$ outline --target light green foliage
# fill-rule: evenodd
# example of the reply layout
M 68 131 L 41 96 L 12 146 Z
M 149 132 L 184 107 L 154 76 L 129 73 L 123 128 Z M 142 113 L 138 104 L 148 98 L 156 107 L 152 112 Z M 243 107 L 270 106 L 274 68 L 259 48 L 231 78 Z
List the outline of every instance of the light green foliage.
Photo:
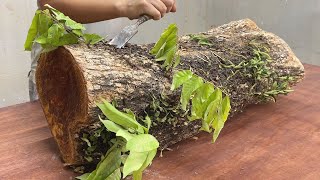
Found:
M 191 97 L 197 89 L 201 87 L 203 85 L 203 81 L 202 78 L 195 75 L 193 75 L 190 79 L 183 84 L 182 89 L 181 98 L 180 100 L 182 107 L 183 110 L 186 110 L 187 108 L 188 103 Z
M 193 120 L 200 119 L 205 116 L 204 115 L 204 114 L 208 106 L 208 101 L 210 97 L 215 91 L 214 86 L 210 83 L 206 83 L 196 90 L 195 95 L 192 99 L 192 107 L 191 116 L 190 120 Z M 212 101 L 216 99 L 216 98 L 212 100 Z
M 227 119 L 230 109 L 231 109 L 229 97 L 222 98 L 222 93 L 220 89 L 215 89 L 213 85 L 208 82 L 204 82 L 202 78 L 194 74 L 189 70 L 182 70 L 184 71 L 179 71 L 174 74 L 173 81 L 171 87 L 172 91 L 182 86 L 180 101 L 181 105 L 181 109 L 187 113 L 190 100 L 191 100 L 191 115 L 189 118 L 191 121 L 196 120 L 202 120 L 202 130 L 210 132 L 214 129 L 213 141 L 215 141 L 224 125 L 224 123 Z M 180 62 L 180 58 L 173 63 L 176 52 L 178 48 L 177 28 L 173 23 L 164 31 L 159 40 L 150 52 L 153 55 L 155 55 L 158 61 L 165 61 L 162 65 L 168 69 L 174 64 L 175 68 Z M 208 39 L 202 35 L 191 35 L 191 39 L 197 41 L 200 45 L 204 45 L 213 46 Z M 157 101 L 153 101 L 153 109 L 157 114 L 155 115 L 157 118 L 164 109 L 158 105 L 161 103 L 154 103 Z M 163 122 L 167 120 L 167 114 L 164 118 Z
M 130 152 L 129 156 L 128 157 L 125 162 L 123 170 L 123 176 L 125 177 L 131 173 L 135 171 L 138 171 L 142 166 L 147 158 L 148 154 L 143 152 Z
M 191 99 L 191 115 L 188 119 L 192 121 L 197 120 L 202 120 L 202 126 L 201 130 L 211 133 L 214 128 L 213 138 L 213 142 L 215 142 L 221 131 L 224 126 L 224 124 L 228 117 L 231 108 L 230 104 L 230 100 L 228 96 L 223 97 L 222 92 L 219 88 L 215 88 L 214 85 L 208 82 L 204 82 L 201 77 L 195 75 L 189 70 L 177 71 L 173 77 L 172 90 L 176 89 L 182 85 L 182 91 L 180 100 L 181 104 L 183 110 L 186 111 Z
M 257 95 L 262 95 L 263 100 L 272 99 L 275 101 L 277 96 L 281 94 L 286 95 L 291 92 L 294 91 L 290 89 L 289 84 L 293 79 L 294 78 L 289 76 L 281 77 L 276 73 L 269 67 L 269 64 L 273 61 L 269 54 L 269 49 L 262 45 L 253 41 L 249 44 L 252 46 L 254 55 L 252 59 L 250 59 L 248 63 L 243 65 L 246 69 L 247 68 L 251 70 L 251 75 L 247 74 L 248 77 L 254 76 L 253 77 L 258 85 L 259 82 L 267 81 L 272 84 L 271 88 L 269 88 L 264 92 L 260 93 L 253 93 Z
M 141 134 L 132 138 L 131 140 L 127 142 L 126 147 L 129 151 L 138 152 L 147 152 L 158 148 L 159 147 L 159 143 L 155 138 L 155 137 L 149 134 Z
M 90 44 L 93 45 L 103 40 L 104 38 L 96 34 L 84 34 L 83 36 L 86 44 Z
M 141 133 L 143 133 L 143 127 L 137 122 L 135 118 L 133 118 L 130 114 L 119 111 L 111 104 L 105 100 L 103 100 L 103 103 L 97 104 L 97 105 L 110 121 L 114 122 L 114 123 L 119 125 L 126 129 L 132 128 L 135 129 Z
M 104 157 L 97 166 L 96 171 L 95 169 L 92 173 L 88 173 L 81 176 L 77 177 L 77 179 L 84 180 L 104 180 L 111 177 L 118 176 L 117 173 L 119 168 L 121 164 L 121 149 L 118 147 L 121 147 L 121 141 L 117 141 L 108 151 Z
M 50 6 L 46 5 L 48 9 L 41 11 L 42 10 L 37 10 L 33 19 L 30 27 L 28 33 L 24 46 L 26 51 L 31 51 L 32 45 L 35 42 L 40 44 L 44 48 L 43 52 L 47 52 L 55 49 L 60 46 L 79 43 L 81 41 L 87 44 L 95 44 L 104 39 L 98 35 L 94 34 L 84 34 L 85 27 L 81 24 L 76 22 L 67 16 Z
M 24 46 L 25 50 L 30 51 L 31 51 L 32 46 L 33 42 L 33 41 L 37 35 L 38 29 L 39 15 L 41 11 L 37 10 L 33 18 L 32 22 L 28 31 L 28 33 Z
M 293 91 L 289 86 L 289 82 L 293 80 L 289 80 L 290 77 L 285 78 L 287 79 L 282 79 L 280 78 L 279 82 L 277 81 L 274 82 L 271 89 L 263 93 L 257 93 L 255 94 L 260 95 L 262 94 L 266 99 L 271 98 L 275 101 L 276 101 L 276 96 L 280 94 L 285 95 L 286 95 Z
M 203 35 L 190 35 L 191 40 L 193 40 L 197 41 L 199 45 L 205 45 L 210 46 L 214 45 L 207 39 L 209 38 L 207 38 Z
M 92 175 L 92 179 L 105 179 L 105 178 L 110 176 L 113 172 L 117 170 L 121 164 L 121 149 L 117 148 L 118 145 L 116 144 L 115 146 L 110 149 L 107 153 L 105 157 L 98 166 L 94 175 L 93 177 Z M 88 178 L 89 180 L 90 178 L 90 174 Z
M 164 67 L 168 70 L 173 67 L 176 67 L 180 62 L 180 57 L 177 53 L 178 49 L 178 34 L 177 36 L 178 29 L 176 25 L 175 24 L 171 24 L 162 34 L 160 38 L 153 48 L 149 53 L 155 56 L 157 61 L 164 61 L 163 66 Z
M 84 175 L 80 177 L 83 180 L 91 180 L 120 179 L 122 170 L 122 178 L 124 178 L 132 173 L 134 180 L 138 180 L 142 179 L 142 171 L 149 166 L 156 154 L 159 143 L 152 135 L 148 134 L 149 129 L 151 125 L 151 121 L 149 117 L 144 120 L 147 126 L 147 127 L 142 126 L 136 119 L 134 113 L 129 110 L 122 112 L 118 110 L 110 103 L 102 99 L 102 103 L 96 104 L 107 118 L 107 120 L 103 120 L 100 118 L 101 121 L 107 129 L 107 130 L 116 134 L 117 138 L 112 140 L 114 144 L 97 166 L 96 170 L 88 175 Z
M 228 78 L 228 80 L 236 74 L 238 73 L 245 77 L 249 78 L 254 80 L 254 84 L 251 88 L 251 93 L 259 96 L 263 101 L 271 99 L 275 101 L 277 96 L 283 94 L 281 95 L 286 95 L 292 91 L 289 86 L 290 82 L 294 81 L 294 77 L 289 76 L 291 75 L 282 76 L 273 70 L 271 64 L 273 61 L 269 53 L 270 50 L 265 46 L 254 41 L 252 41 L 248 44 L 251 46 L 253 55 L 251 59 L 246 59 L 242 61 L 236 65 L 229 61 L 230 64 L 221 66 L 225 68 L 230 68 L 236 70 L 234 74 Z M 257 85 L 268 86 L 262 93 L 261 91 L 261 86 L 257 93 L 254 90 Z
M 251 77 L 252 76 L 258 81 L 262 80 L 261 79 L 269 77 L 271 74 L 270 68 L 268 67 L 268 63 L 272 61 L 272 60 L 268 53 L 267 53 L 268 51 L 265 52 L 261 50 L 257 47 L 253 49 L 254 57 L 251 59 L 250 59 L 248 63 L 244 65 L 247 68 L 251 70 L 251 74 L 247 74 L 247 76 Z
M 171 88 L 172 91 L 178 88 L 187 81 L 191 78 L 192 78 L 193 74 L 190 70 L 186 70 L 184 71 L 180 71 L 174 74 L 173 80 Z

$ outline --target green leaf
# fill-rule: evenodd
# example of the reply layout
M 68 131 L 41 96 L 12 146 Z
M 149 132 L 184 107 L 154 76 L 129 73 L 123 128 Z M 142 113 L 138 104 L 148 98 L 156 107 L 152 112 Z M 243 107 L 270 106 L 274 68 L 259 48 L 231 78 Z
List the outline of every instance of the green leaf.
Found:
M 47 4 L 44 6 L 48 7 L 49 10 L 54 13 L 55 17 L 58 21 L 63 21 L 67 27 L 69 27 L 71 29 L 85 30 L 85 28 L 82 24 L 78 23 L 70 18 L 51 6 Z
M 222 103 L 222 120 L 225 122 L 228 118 L 230 110 L 231 110 L 230 100 L 231 99 L 227 96 L 223 98 Z
M 58 45 L 60 42 L 60 36 L 61 38 L 64 34 L 64 27 L 63 29 L 60 25 L 56 24 L 53 24 L 48 30 L 47 42 L 53 45 L 54 46 L 58 46 Z
M 38 26 L 39 14 L 42 12 L 39 10 L 37 10 L 34 16 L 31 24 L 29 28 L 27 37 L 25 41 L 24 48 L 27 51 L 31 51 L 32 46 L 35 38 L 36 38 L 38 31 Z
M 206 36 L 200 35 L 191 35 L 190 38 L 191 36 L 191 40 L 193 40 L 197 41 L 199 45 L 205 45 L 212 46 L 213 44 L 209 42 L 208 38 L 204 37 Z
M 73 34 L 64 34 L 60 39 L 58 44 L 57 45 L 57 46 L 61 46 L 70 44 L 74 44 L 78 43 L 79 40 L 78 37 L 77 37 Z
M 155 150 L 152 150 L 148 152 L 148 156 L 142 167 L 138 170 L 141 171 L 143 171 L 145 169 L 150 165 L 151 165 L 152 161 L 156 155 L 157 153 L 157 149 L 153 149 Z
M 205 131 L 209 133 L 210 133 L 213 131 L 211 130 L 209 125 L 206 121 L 202 120 L 202 128 L 201 126 L 200 130 Z
M 104 38 L 96 34 L 84 34 L 83 36 L 85 40 L 85 43 L 88 44 L 94 45 L 95 44 L 103 40 Z
M 180 101 L 182 106 L 182 108 L 185 112 L 186 111 L 189 100 L 190 100 L 193 93 L 195 91 L 200 87 L 202 86 L 203 82 L 202 78 L 201 78 L 197 76 L 193 76 L 192 78 L 187 81 L 183 84 L 182 92 Z
M 171 87 L 171 89 L 172 91 L 178 88 L 182 85 L 187 81 L 192 78 L 193 74 L 190 70 L 184 70 L 182 71 L 176 72 L 173 77 L 173 81 Z
M 148 152 L 152 150 L 156 149 L 159 147 L 159 143 L 155 137 L 149 134 L 141 134 L 134 137 L 129 141 L 127 142 L 126 147 L 131 152 Z
M 136 121 L 136 117 L 134 113 L 134 112 L 129 109 L 124 109 L 124 110 L 127 114 L 128 115 L 133 119 Z
M 177 33 L 178 29 L 175 24 L 171 24 L 162 34 L 159 40 L 155 45 L 153 49 L 149 52 L 156 57 L 156 61 L 165 61 L 162 67 L 165 67 L 167 71 L 168 70 L 172 67 L 178 65 L 180 61 L 180 57 L 176 55 L 178 48 L 177 44 L 178 42 L 178 38 Z
M 120 130 L 124 130 L 122 127 L 109 120 L 102 120 L 99 115 L 100 120 L 104 125 L 107 129 L 107 130 L 111 132 L 116 133 Z
M 173 68 L 176 68 L 180 63 L 181 59 L 180 55 L 176 54 L 175 60 L 175 64 L 174 62 Z
M 72 29 L 85 30 L 85 27 L 81 24 L 76 22 L 69 18 L 69 20 L 66 20 L 65 25 L 70 28 Z
M 133 174 L 133 180 L 142 180 L 143 172 L 144 171 L 136 170 L 138 171 L 134 171 Z
M 99 179 L 103 180 L 110 176 L 113 172 L 119 168 L 120 168 L 121 162 L 121 149 L 116 146 L 118 145 L 114 145 L 107 153 L 104 159 L 101 161 L 96 170 L 96 172 L 93 179 Z
M 47 34 L 43 34 L 39 36 L 35 39 L 35 43 L 36 42 L 42 45 L 43 44 L 45 44 L 49 41 L 47 40 L 48 38 L 47 39 L 48 34 L 46 33 Z
M 217 88 L 217 90 L 216 88 L 212 94 L 211 94 L 206 103 L 207 104 L 206 106 L 208 107 L 210 103 L 216 100 L 218 100 L 220 103 L 222 100 L 222 95 L 223 95 L 221 90 Z
M 215 124 L 214 127 L 215 131 L 214 129 L 213 139 L 213 143 L 216 142 L 217 139 L 220 133 L 224 126 L 224 122 L 220 119 L 218 119 Z
M 39 15 L 38 26 L 38 35 L 43 35 L 41 34 L 47 33 L 47 32 L 49 28 L 53 23 L 53 20 L 51 19 L 51 15 L 48 9 L 45 9 L 47 10 L 43 10 Z
M 41 10 L 37 10 L 29 30 L 27 38 L 25 44 L 25 50 L 31 50 L 33 41 L 34 42 L 40 43 L 43 48 L 42 53 L 51 51 L 57 48 L 57 47 L 69 44 L 73 44 L 78 43 L 80 37 L 84 36 L 82 30 L 86 30 L 83 25 L 74 21 L 67 16 L 57 10 L 49 5 L 44 5 L 49 9 Z M 90 40 L 92 45 L 98 41 L 97 36 L 92 35 Z M 66 29 L 70 31 L 73 33 L 67 33 Z
M 121 129 L 117 131 L 116 136 L 120 137 L 124 137 L 123 138 L 127 140 L 125 141 L 130 141 L 134 136 L 134 135 L 130 133 L 126 130 L 123 130 Z
M 194 97 L 192 100 L 192 104 L 191 119 L 192 120 L 200 119 L 204 117 L 204 114 L 207 108 L 207 103 L 204 102 L 207 102 L 210 96 L 214 91 L 214 87 L 213 84 L 209 83 L 206 83 L 204 84 L 196 90 Z
M 174 58 L 176 53 L 176 49 L 174 46 L 172 49 L 167 52 L 169 53 L 166 53 L 165 57 L 166 59 L 164 63 L 163 62 L 163 67 L 166 67 L 166 70 L 169 70 L 173 65 Z
M 86 173 L 80 176 L 76 177 L 76 179 L 81 180 L 87 180 L 90 174 L 91 173 Z
M 204 115 L 204 121 L 209 124 L 210 124 L 215 120 L 219 109 L 221 104 L 221 101 L 219 99 L 215 99 L 217 100 L 212 101 L 207 108 Z
M 165 29 L 161 36 L 157 43 L 156 43 L 154 47 L 150 52 L 152 55 L 157 55 L 157 54 L 163 45 L 164 44 L 168 42 L 172 42 L 173 40 L 171 39 L 177 38 L 177 33 L 178 29 L 176 25 L 174 24 L 173 24 L 169 25 L 169 26 L 166 30 Z M 164 50 L 168 49 L 169 47 L 168 45 L 168 48 L 164 48 Z
M 153 150 L 149 152 L 148 151 L 148 156 L 144 163 L 139 170 L 133 172 L 133 179 L 136 180 L 142 180 L 142 175 L 144 170 L 150 165 L 151 165 L 152 161 L 156 155 L 157 151 L 156 148 L 155 150 Z
M 167 57 L 163 55 L 165 55 L 164 51 L 166 44 L 166 42 L 165 42 L 158 51 L 156 55 L 156 61 L 164 61 L 166 58 Z
M 139 126 L 142 126 L 137 122 L 129 115 L 125 113 L 118 111 L 113 105 L 108 102 L 104 100 L 103 99 L 103 104 L 97 104 L 97 105 L 108 119 L 119 125 L 120 125 L 127 129 L 130 128 L 138 129 Z
M 128 131 L 124 129 L 120 126 L 113 122 L 108 120 L 102 120 L 99 115 L 100 120 L 108 130 L 109 131 L 114 132 L 112 133 L 116 133 L 116 136 L 121 137 L 122 137 L 128 141 L 132 138 L 133 138 L 133 134 L 129 133 Z
M 73 32 L 73 33 L 78 36 L 83 36 L 83 31 L 79 29 L 75 29 L 71 31 Z
M 214 44 L 207 42 L 209 41 L 205 41 L 201 40 L 197 43 L 199 43 L 199 45 L 203 45 L 212 46 Z
M 84 180 L 96 180 L 94 179 L 97 171 L 98 170 L 94 170 L 94 171 L 89 174 L 89 176 Z
M 152 122 L 149 116 L 146 116 L 144 122 L 147 126 L 147 130 L 146 134 L 148 134 L 151 126 Z
M 102 180 L 121 180 L 121 169 L 119 168 L 117 169 L 109 176 L 105 179 Z
M 142 167 L 148 156 L 148 152 L 130 152 L 130 153 L 124 165 L 123 172 L 123 178 L 124 178 L 128 175 L 135 171 L 139 170 Z

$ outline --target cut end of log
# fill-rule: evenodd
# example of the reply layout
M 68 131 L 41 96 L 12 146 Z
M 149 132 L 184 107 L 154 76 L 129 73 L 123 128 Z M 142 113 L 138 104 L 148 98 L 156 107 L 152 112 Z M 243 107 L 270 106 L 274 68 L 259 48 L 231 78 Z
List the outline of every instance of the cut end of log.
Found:
M 46 117 L 53 136 L 59 146 L 63 160 L 68 163 L 72 163 L 77 162 L 78 155 L 75 151 L 75 143 L 74 138 L 76 129 L 80 122 L 87 120 L 88 102 L 86 87 L 86 82 L 81 71 L 72 54 L 68 50 L 63 47 L 61 47 L 51 52 L 42 54 L 40 58 L 36 75 L 38 92 L 40 96 L 40 100 Z

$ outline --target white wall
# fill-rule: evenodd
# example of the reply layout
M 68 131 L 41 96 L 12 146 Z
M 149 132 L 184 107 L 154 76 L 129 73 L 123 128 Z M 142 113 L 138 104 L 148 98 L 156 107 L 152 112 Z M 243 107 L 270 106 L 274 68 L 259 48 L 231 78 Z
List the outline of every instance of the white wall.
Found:
M 148 22 L 140 28 L 139 33 L 131 41 L 137 43 L 144 43 L 156 41 L 164 28 L 166 28 L 168 24 L 176 22 L 180 30 L 180 34 L 205 31 L 212 26 L 216 26 L 230 21 L 248 17 L 256 21 L 258 25 L 267 30 L 277 34 L 286 40 L 293 49 L 299 58 L 304 62 L 320 65 L 320 20 L 320 0 L 308 0 L 306 1 L 298 0 L 198 0 L 178 0 L 178 13 L 169 15 L 160 21 L 156 22 Z M 23 51 L 23 46 L 26 35 L 31 19 L 36 8 L 36 0 L 0 0 L 0 25 L 1 29 L 0 38 L 0 107 L 7 106 L 28 101 L 27 76 L 30 65 L 30 57 L 29 53 Z M 118 29 L 125 26 L 129 21 L 124 19 L 122 20 L 115 20 L 113 24 L 109 23 L 99 23 L 88 26 L 88 31 L 99 33 L 103 35 L 108 34 L 112 37 Z
M 26 36 L 26 32 L 30 23 L 34 11 L 36 7 L 36 0 L 0 0 L 0 25 L 1 29 L 0 38 L 0 107 L 10 105 L 27 101 L 28 97 L 27 82 L 27 74 L 30 66 L 30 62 L 29 53 L 23 51 L 24 40 Z

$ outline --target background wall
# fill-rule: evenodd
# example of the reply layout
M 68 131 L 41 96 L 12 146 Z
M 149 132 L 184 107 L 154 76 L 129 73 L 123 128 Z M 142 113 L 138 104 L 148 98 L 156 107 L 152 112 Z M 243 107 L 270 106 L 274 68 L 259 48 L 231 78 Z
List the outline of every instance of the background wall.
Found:
M 296 0 L 225 0 L 178 0 L 178 12 L 175 14 L 168 15 L 160 21 L 154 22 L 150 21 L 141 27 L 139 32 L 131 42 L 140 43 L 156 42 L 163 29 L 171 23 L 177 23 L 181 34 L 203 31 L 207 31 L 210 27 L 220 25 L 230 21 L 245 18 L 252 18 L 259 26 L 268 31 L 273 32 L 283 38 L 291 47 L 299 58 L 305 63 L 316 64 L 320 65 L 320 24 L 320 0 L 310 0 L 306 1 Z M 0 38 L 0 107 L 7 106 L 28 101 L 28 93 L 27 76 L 30 66 L 30 54 L 23 51 L 23 46 L 27 31 L 35 10 L 36 10 L 36 0 L 0 0 L 0 25 L 1 29 Z M 129 21 L 125 19 L 120 19 L 110 22 L 98 23 L 87 26 L 88 31 L 107 35 L 111 38 L 117 31 L 126 25 Z

